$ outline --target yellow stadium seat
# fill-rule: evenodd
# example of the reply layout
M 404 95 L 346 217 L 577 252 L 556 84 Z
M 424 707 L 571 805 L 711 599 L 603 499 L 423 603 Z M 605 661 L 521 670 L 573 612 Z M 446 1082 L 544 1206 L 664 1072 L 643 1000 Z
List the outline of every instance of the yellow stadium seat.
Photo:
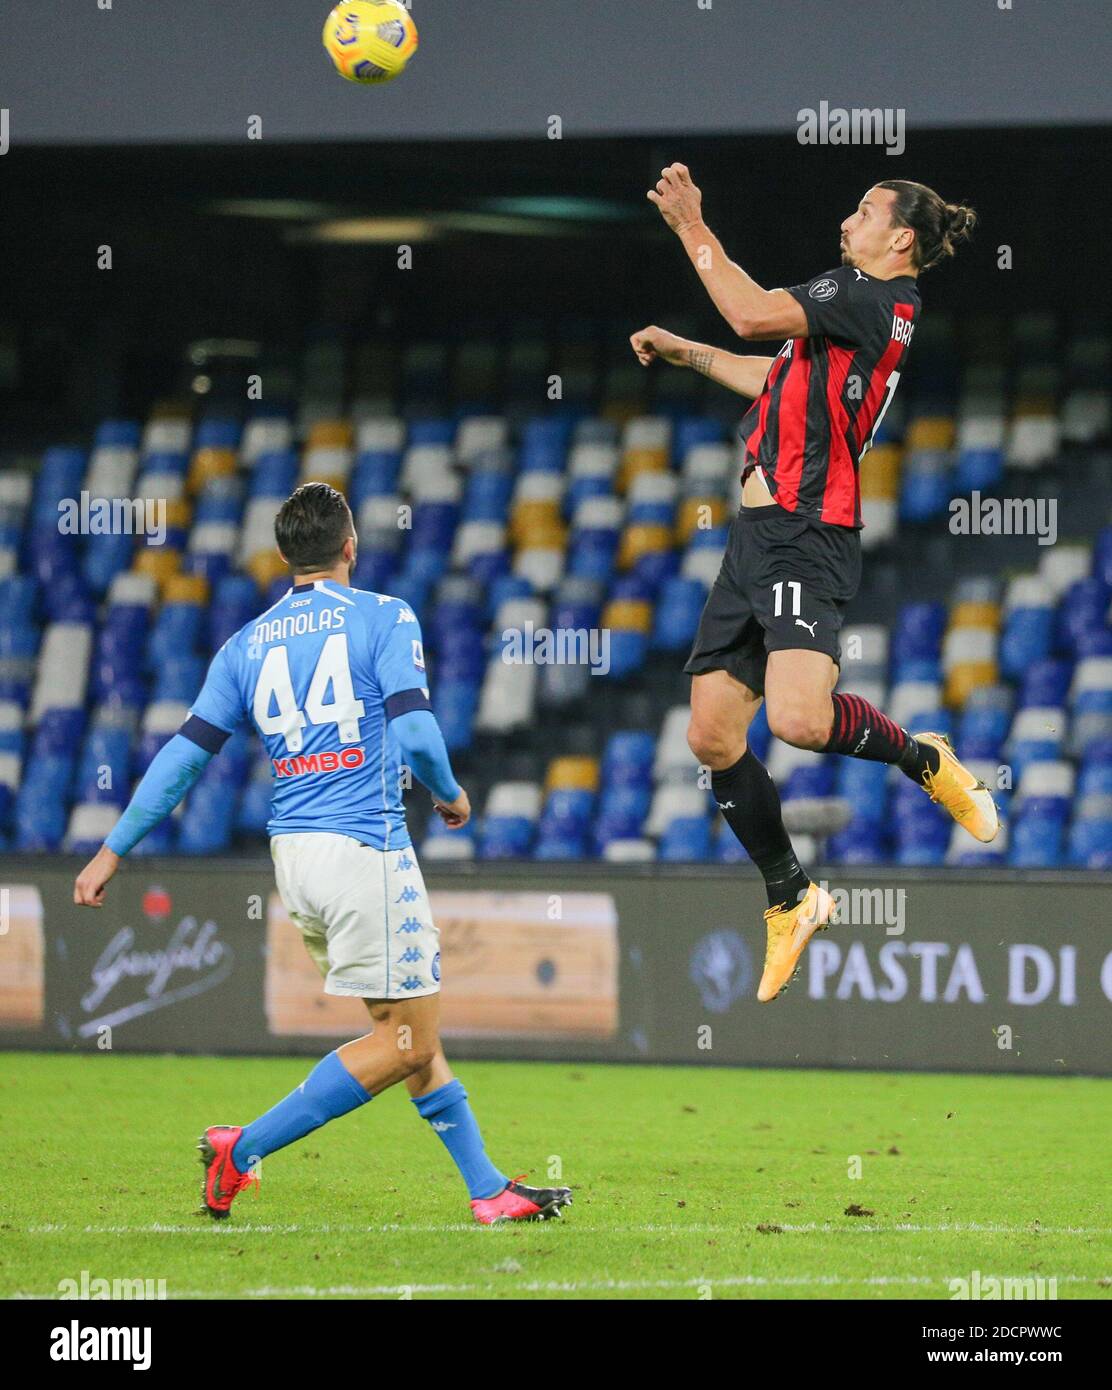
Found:
M 168 576 L 162 592 L 163 601 L 167 603 L 192 603 L 205 606 L 209 597 L 209 585 L 207 579 L 202 575 L 184 574 L 179 573 Z
M 861 499 L 888 501 L 898 499 L 901 453 L 898 446 L 886 444 L 877 446 L 867 451 L 861 460 L 859 470 Z
M 515 551 L 526 550 L 553 550 L 564 552 L 567 547 L 567 530 L 561 523 L 539 522 L 531 525 L 525 533 L 515 540 Z
M 323 483 L 346 495 L 349 479 L 335 474 L 329 474 L 322 472 L 313 472 L 300 479 L 299 486 L 312 482 Z
M 668 465 L 667 449 L 662 448 L 633 448 L 627 450 L 622 457 L 617 474 L 616 481 L 617 490 L 621 493 L 625 492 L 634 478 L 643 473 L 655 473 L 667 471 Z
M 192 412 L 190 404 L 184 401 L 171 399 L 166 399 L 155 402 L 148 414 L 148 421 L 182 420 L 189 422 L 192 418 Z
M 695 497 L 686 499 L 681 503 L 677 520 L 677 534 L 683 544 L 688 544 L 696 531 L 712 529 L 728 522 L 728 507 L 721 497 Z
M 192 507 L 188 500 L 184 499 L 167 500 L 166 507 L 166 524 L 169 529 L 189 530 L 192 514 Z
M 999 629 L 1001 622 L 1001 610 L 998 604 L 990 602 L 972 602 L 968 601 L 957 604 L 950 613 L 949 627 L 952 629 L 972 627 L 977 628 L 987 628 L 995 631 Z
M 637 631 L 646 634 L 650 632 L 652 623 L 652 605 L 646 600 L 623 599 L 611 601 L 605 606 L 602 617 L 602 628 Z
M 909 423 L 904 443 L 907 449 L 948 449 L 953 447 L 955 436 L 955 422 L 951 417 L 937 416 L 924 416 L 915 419 Z
M 519 502 L 514 506 L 510 519 L 509 534 L 514 543 L 524 543 L 527 537 L 531 538 L 541 532 L 550 533 L 555 530 L 562 530 L 563 525 L 559 503 L 552 499 L 539 499 Z M 539 542 L 529 541 L 534 544 Z
M 621 569 L 631 569 L 643 555 L 655 553 L 669 549 L 672 543 L 672 529 L 662 524 L 635 523 L 628 526 L 622 534 L 618 554 L 618 564 Z
M 615 398 L 604 404 L 600 413 L 603 418 L 619 427 L 624 427 L 629 421 L 642 415 L 644 411 L 644 402 L 639 400 Z
M 226 448 L 204 447 L 197 450 L 192 458 L 187 479 L 187 489 L 192 492 L 197 492 L 209 481 L 215 478 L 234 475 L 236 471 L 236 454 L 234 450 Z
M 179 572 L 182 557 L 178 550 L 165 546 L 142 546 L 136 552 L 132 568 L 135 572 L 149 576 L 155 580 L 161 592 L 169 580 Z
M 998 679 L 997 664 L 993 661 L 984 660 L 959 663 L 947 673 L 945 685 L 945 702 L 956 709 L 962 707 L 971 693 L 981 687 L 994 684 Z
M 288 576 L 288 568 L 275 549 L 268 549 L 255 553 L 247 562 L 245 567 L 247 571 L 256 581 L 260 588 L 265 590 L 275 578 Z
M 311 427 L 307 439 L 307 446 L 310 450 L 315 447 L 330 447 L 351 448 L 353 443 L 353 430 L 350 422 L 342 419 L 315 422 Z
M 1012 411 L 1013 418 L 1024 417 L 1057 417 L 1057 405 L 1053 397 L 1044 394 L 1034 393 L 1024 393 L 1016 402 Z
M 600 767 L 597 759 L 585 756 L 564 756 L 553 759 L 548 766 L 545 783 L 545 793 L 557 790 L 580 790 L 597 791 L 600 783 Z

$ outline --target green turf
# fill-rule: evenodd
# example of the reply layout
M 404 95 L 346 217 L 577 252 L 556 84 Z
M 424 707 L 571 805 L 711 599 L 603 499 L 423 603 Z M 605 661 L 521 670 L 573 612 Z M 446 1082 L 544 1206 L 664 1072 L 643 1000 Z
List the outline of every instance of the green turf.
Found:
M 479 1063 L 459 1066 L 495 1162 L 542 1183 L 557 1160 L 576 1199 L 561 1221 L 491 1229 L 471 1225 L 466 1195 L 444 1150 L 399 1089 L 265 1161 L 260 1194 L 243 1193 L 225 1224 L 196 1214 L 200 1168 L 192 1145 L 205 1124 L 247 1121 L 300 1081 L 310 1066 L 305 1060 L 5 1054 L 0 1059 L 0 1119 L 7 1169 L 0 1220 L 0 1293 L 56 1297 L 60 1280 L 81 1277 L 165 1279 L 168 1296 L 443 1297 L 948 1297 L 953 1277 L 1055 1277 L 1059 1298 L 1112 1295 L 1112 1225 L 1107 1168 L 1112 1125 L 1112 1082 L 1094 1080 Z M 853 1155 L 860 1158 L 861 1178 L 849 1177 Z

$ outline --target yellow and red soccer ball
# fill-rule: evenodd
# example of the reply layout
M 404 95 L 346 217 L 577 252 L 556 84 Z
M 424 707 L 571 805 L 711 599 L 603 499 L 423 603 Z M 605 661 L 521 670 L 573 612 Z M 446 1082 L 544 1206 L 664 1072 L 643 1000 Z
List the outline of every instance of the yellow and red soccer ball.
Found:
M 389 82 L 402 72 L 418 46 L 417 30 L 409 11 L 397 0 L 348 0 L 334 7 L 325 22 L 322 38 L 324 47 L 339 73 L 348 80 L 368 84 Z

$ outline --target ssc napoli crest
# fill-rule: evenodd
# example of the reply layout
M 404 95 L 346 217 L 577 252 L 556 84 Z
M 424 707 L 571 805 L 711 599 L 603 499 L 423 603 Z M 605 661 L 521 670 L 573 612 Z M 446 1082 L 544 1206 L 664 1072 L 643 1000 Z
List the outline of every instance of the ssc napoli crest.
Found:
M 693 949 L 689 966 L 690 978 L 699 990 L 703 1005 L 709 1012 L 722 1013 L 728 1010 L 731 1004 L 748 992 L 753 978 L 753 968 L 749 949 L 737 930 L 727 929 L 713 932 L 703 937 Z

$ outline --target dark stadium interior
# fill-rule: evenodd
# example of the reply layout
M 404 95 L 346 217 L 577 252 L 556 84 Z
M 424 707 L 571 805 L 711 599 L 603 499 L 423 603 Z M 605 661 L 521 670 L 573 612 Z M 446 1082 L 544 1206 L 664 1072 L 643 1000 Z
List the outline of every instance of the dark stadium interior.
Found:
M 765 284 L 793 283 L 837 261 L 837 226 L 869 184 L 895 172 L 882 152 L 858 146 L 820 152 L 788 136 L 748 136 L 357 145 L 13 148 L 4 162 L 0 227 L 8 252 L 5 371 L 0 379 L 4 447 L 57 439 L 60 431 L 85 429 L 99 412 L 141 409 L 156 394 L 184 385 L 184 344 L 207 337 L 254 338 L 293 349 L 313 330 L 332 329 L 357 340 L 376 335 L 398 344 L 422 336 L 506 329 L 528 316 L 556 335 L 568 321 L 593 323 L 601 342 L 649 322 L 681 321 L 725 344 L 728 337 L 643 195 L 663 163 L 683 158 L 702 180 L 707 218 L 737 257 Z M 1077 274 L 1079 265 L 1101 266 L 1107 239 L 1110 150 L 1103 129 L 982 131 L 974 144 L 964 131 L 917 132 L 898 169 L 977 207 L 983 223 L 959 273 L 943 270 L 925 280 L 926 307 L 969 316 L 1054 308 L 1065 326 L 1106 311 L 1112 294 L 1107 276 Z M 420 245 L 417 270 L 401 276 L 392 246 L 321 246 L 298 238 L 323 217 L 477 213 L 495 221 L 510 200 L 531 200 L 506 232 L 451 229 Z M 311 207 L 289 217 L 215 214 L 213 204 L 233 200 L 291 200 Z M 113 271 L 97 270 L 95 247 L 113 247 Z M 1012 269 L 995 270 L 999 245 L 1012 246 Z M 552 199 L 579 202 L 552 214 Z

